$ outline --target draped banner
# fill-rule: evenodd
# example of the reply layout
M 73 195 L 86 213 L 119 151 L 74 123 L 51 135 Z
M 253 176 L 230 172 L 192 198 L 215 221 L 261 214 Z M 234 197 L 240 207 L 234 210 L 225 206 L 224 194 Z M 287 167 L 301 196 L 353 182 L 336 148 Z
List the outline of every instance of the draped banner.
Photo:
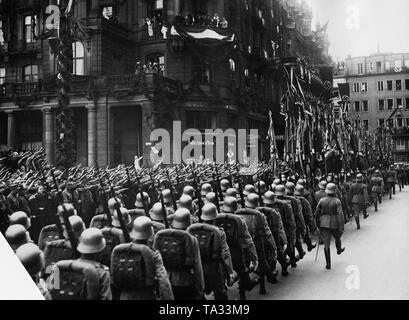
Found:
M 209 26 L 205 27 L 197 25 L 186 25 L 179 23 L 175 23 L 173 27 L 176 32 L 172 34 L 176 35 L 177 34 L 184 39 L 187 45 L 194 53 L 210 62 L 215 62 L 224 60 L 229 57 L 236 43 L 235 40 L 235 35 L 230 28 L 218 28 Z

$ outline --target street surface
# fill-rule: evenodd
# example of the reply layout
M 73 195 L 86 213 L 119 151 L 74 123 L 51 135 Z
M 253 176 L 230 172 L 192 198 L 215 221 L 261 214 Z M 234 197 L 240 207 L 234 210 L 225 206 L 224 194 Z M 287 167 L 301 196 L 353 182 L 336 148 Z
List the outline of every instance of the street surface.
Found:
M 342 238 L 345 251 L 342 255 L 337 256 L 334 240 L 331 245 L 331 254 L 332 270 L 326 270 L 323 246 L 320 246 L 317 262 L 315 260 L 316 249 L 310 252 L 300 261 L 295 269 L 289 267 L 289 277 L 281 277 L 281 266 L 277 265 L 280 272 L 278 285 L 266 283 L 267 295 L 259 295 L 257 286 L 252 292 L 247 292 L 247 300 L 302 300 L 306 299 L 319 300 L 342 300 L 379 299 L 383 300 L 396 299 L 409 299 L 409 189 L 408 185 L 401 193 L 397 185 L 396 195 L 390 201 L 386 196 L 375 214 L 373 206 L 368 209 L 369 217 L 365 220 L 361 217 L 361 230 L 357 230 L 355 222 L 347 224 Z M 236 286 L 229 290 L 229 298 L 238 300 L 238 290 Z M 359 289 L 347 289 L 347 282 L 356 286 L 359 285 Z M 347 267 L 352 269 L 353 273 L 347 273 Z M 351 276 L 355 276 L 353 281 L 346 280 Z M 357 281 L 357 273 L 359 273 L 359 281 Z

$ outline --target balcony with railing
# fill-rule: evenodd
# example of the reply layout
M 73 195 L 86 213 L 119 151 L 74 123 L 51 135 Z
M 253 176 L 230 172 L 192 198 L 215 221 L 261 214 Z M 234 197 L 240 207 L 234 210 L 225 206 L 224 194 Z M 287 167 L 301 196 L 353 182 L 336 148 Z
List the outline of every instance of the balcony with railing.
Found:
M 160 92 L 172 95 L 180 95 L 182 88 L 181 83 L 175 80 L 164 77 L 161 73 L 149 71 L 138 74 L 126 74 L 114 75 L 98 78 L 90 76 L 81 76 L 71 75 L 71 94 L 75 95 L 87 93 L 91 90 L 96 93 L 107 94 L 111 94 L 117 97 L 123 95 L 153 94 Z M 52 96 L 57 94 L 57 79 L 55 78 L 46 79 L 42 81 L 30 82 L 6 82 L 0 86 L 0 100 L 4 101 L 36 96 L 37 95 Z

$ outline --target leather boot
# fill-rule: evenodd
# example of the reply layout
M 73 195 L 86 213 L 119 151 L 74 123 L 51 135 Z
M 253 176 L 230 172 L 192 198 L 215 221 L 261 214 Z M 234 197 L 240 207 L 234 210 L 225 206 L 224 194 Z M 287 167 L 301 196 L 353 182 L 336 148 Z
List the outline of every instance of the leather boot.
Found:
M 328 248 L 329 249 L 324 248 L 325 257 L 326 261 L 326 269 L 329 270 L 331 269 L 331 264 L 330 249 Z
M 357 229 L 360 230 L 360 222 L 359 217 L 355 217 L 355 220 L 357 225 Z
M 307 244 L 307 248 L 308 252 L 311 252 L 315 247 L 316 249 L 317 244 L 316 243 L 312 244 L 312 239 L 309 237 L 308 237 L 305 242 Z

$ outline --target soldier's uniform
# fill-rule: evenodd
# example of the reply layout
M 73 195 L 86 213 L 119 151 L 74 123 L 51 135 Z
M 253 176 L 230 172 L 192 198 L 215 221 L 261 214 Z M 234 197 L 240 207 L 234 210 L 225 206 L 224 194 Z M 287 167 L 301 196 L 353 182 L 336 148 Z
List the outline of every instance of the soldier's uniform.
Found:
M 264 203 L 265 207 L 256 209 L 261 212 L 266 216 L 271 232 L 272 232 L 277 249 L 277 261 L 281 264 L 282 268 L 282 273 L 284 276 L 288 274 L 285 253 L 288 243 L 287 238 L 284 227 L 280 212 L 272 208 L 276 202 L 275 195 L 273 192 L 267 191 L 264 196 Z
M 281 195 L 282 193 L 278 192 L 278 187 L 276 188 L 276 192 L 278 196 L 283 197 L 282 199 L 289 201 L 292 207 L 294 216 L 296 223 L 297 228 L 296 231 L 296 241 L 295 246 L 299 254 L 299 259 L 302 259 L 305 254 L 302 245 L 302 240 L 305 236 L 306 232 L 306 226 L 302 212 L 302 208 L 300 200 L 293 195 L 295 186 L 292 182 L 286 184 L 287 194 Z
M 295 194 L 296 198 L 300 200 L 302 208 L 302 211 L 304 219 L 306 226 L 306 230 L 304 238 L 304 242 L 307 244 L 308 250 L 309 251 L 310 251 L 316 247 L 316 244 L 312 245 L 311 233 L 315 232 L 317 227 L 316 226 L 315 221 L 310 203 L 308 201 L 303 195 L 304 195 L 304 187 L 300 186 L 296 186 Z
M 205 283 L 205 291 L 207 295 L 213 292 L 216 300 L 228 300 L 227 289 L 225 285 L 226 280 L 231 281 L 231 278 L 234 273 L 230 252 L 227 242 L 226 235 L 223 229 L 215 226 L 213 224 L 217 216 L 217 209 L 215 205 L 211 203 L 203 205 L 202 212 L 202 220 L 206 223 L 200 223 L 192 224 L 186 231 L 197 237 L 200 245 L 201 251 L 203 271 Z M 208 236 L 213 233 L 213 240 L 209 242 L 203 240 L 203 236 Z
M 370 188 L 372 200 L 374 204 L 375 210 L 376 212 L 378 209 L 378 200 L 381 205 L 382 201 L 382 195 L 384 184 L 383 178 L 380 175 L 378 170 L 373 177 L 371 179 L 369 188 Z
M 173 295 L 175 300 L 202 300 L 204 297 L 204 289 L 205 287 L 202 262 L 197 238 L 188 233 L 186 230 L 191 224 L 191 216 L 188 210 L 183 208 L 178 210 L 173 214 L 172 225 L 172 229 L 160 230 L 154 237 L 154 243 L 153 247 L 161 253 L 164 265 L 167 271 L 172 288 Z M 177 246 L 173 248 L 172 242 L 178 242 Z M 177 256 L 184 251 L 185 256 Z M 184 250 L 179 247 L 184 245 Z
M 391 200 L 392 198 L 392 191 L 394 195 L 395 193 L 395 186 L 397 182 L 397 174 L 395 170 L 394 171 L 393 167 L 392 165 L 390 169 L 386 171 L 386 179 L 384 180 L 386 183 L 386 187 L 388 191 L 390 198 Z
M 399 166 L 397 170 L 397 179 L 400 192 L 403 188 L 404 190 L 404 184 L 405 174 L 404 170 L 402 166 Z
M 272 283 L 276 282 L 276 276 L 275 267 L 277 260 L 277 247 L 272 234 L 265 215 L 256 209 L 259 204 L 259 196 L 253 193 L 247 195 L 244 209 L 237 210 L 235 214 L 240 216 L 245 221 L 255 244 L 259 261 L 259 273 L 261 277 L 260 282 L 260 294 L 266 294 L 264 283 L 264 277 L 266 276 L 268 281 Z
M 325 181 L 320 181 L 318 185 L 319 189 L 314 194 L 314 201 L 312 205 L 312 209 L 315 210 L 318 204 L 321 199 L 326 197 L 325 189 L 327 184 Z
M 337 250 L 337 254 L 341 254 L 345 249 L 341 246 L 341 238 L 344 228 L 344 219 L 341 201 L 336 196 L 336 186 L 331 183 L 327 185 L 326 193 L 329 195 L 319 201 L 315 214 L 321 233 L 321 239 L 323 240 L 325 247 L 324 249 L 326 261 L 326 268 L 330 270 L 331 266 L 330 248 L 331 236 L 334 236 Z
M 233 267 L 239 277 L 239 283 L 240 299 L 245 300 L 245 291 L 252 289 L 255 285 L 249 277 L 249 273 L 257 269 L 258 263 L 258 258 L 256 248 L 247 226 L 245 222 L 239 217 L 233 214 L 238 210 L 237 199 L 235 198 L 226 196 L 222 208 L 222 214 L 217 215 L 215 224 L 223 228 L 226 233 L 228 246 L 229 246 Z
M 112 296 L 110 279 L 110 275 L 109 268 L 94 260 L 91 260 L 83 257 L 76 260 L 78 261 L 90 264 L 96 269 L 99 280 L 99 293 L 98 300 L 112 300 Z
M 363 175 L 359 174 L 357 176 L 357 182 L 353 184 L 352 184 L 350 192 L 351 193 L 350 197 L 352 198 L 352 210 L 356 221 L 357 227 L 357 229 L 360 229 L 359 213 L 363 211 L 364 217 L 365 220 L 368 216 L 366 209 L 366 205 L 368 201 L 367 187 L 366 185 L 362 183 L 363 179 Z
M 278 261 L 282 267 L 282 272 L 285 277 L 288 273 L 287 270 L 286 255 L 288 255 L 291 260 L 292 267 L 296 266 L 295 249 L 296 227 L 295 219 L 292 210 L 291 205 L 287 201 L 276 198 L 274 202 L 268 203 L 268 207 L 276 210 L 280 214 L 287 240 L 287 248 L 288 249 L 284 250 L 282 258 L 278 255 L 279 260 Z
M 151 256 L 152 265 L 146 266 L 154 269 L 153 275 L 151 270 L 149 270 L 148 274 L 152 274 L 157 282 L 157 292 L 159 300 L 173 300 L 174 298 L 171 286 L 167 272 L 164 266 L 161 254 L 151 246 L 150 241 L 154 235 L 153 224 L 146 216 L 135 218 L 131 235 L 132 237 L 132 243 L 143 246 L 143 248 L 147 248 Z M 137 290 L 133 290 L 121 292 L 120 296 L 122 300 L 129 300 L 142 299 L 152 297 L 153 293 L 148 291 L 153 291 L 155 286 L 148 288 L 134 288 Z M 129 252 L 131 244 L 127 244 L 125 245 L 120 245 L 115 248 L 113 254 L 113 258 L 116 264 L 117 262 L 115 257 L 118 253 L 118 259 L 122 262 L 124 258 L 123 257 L 124 252 L 121 251 Z M 117 268 L 116 272 L 124 270 L 121 268 Z M 115 286 L 115 283 L 111 283 Z

